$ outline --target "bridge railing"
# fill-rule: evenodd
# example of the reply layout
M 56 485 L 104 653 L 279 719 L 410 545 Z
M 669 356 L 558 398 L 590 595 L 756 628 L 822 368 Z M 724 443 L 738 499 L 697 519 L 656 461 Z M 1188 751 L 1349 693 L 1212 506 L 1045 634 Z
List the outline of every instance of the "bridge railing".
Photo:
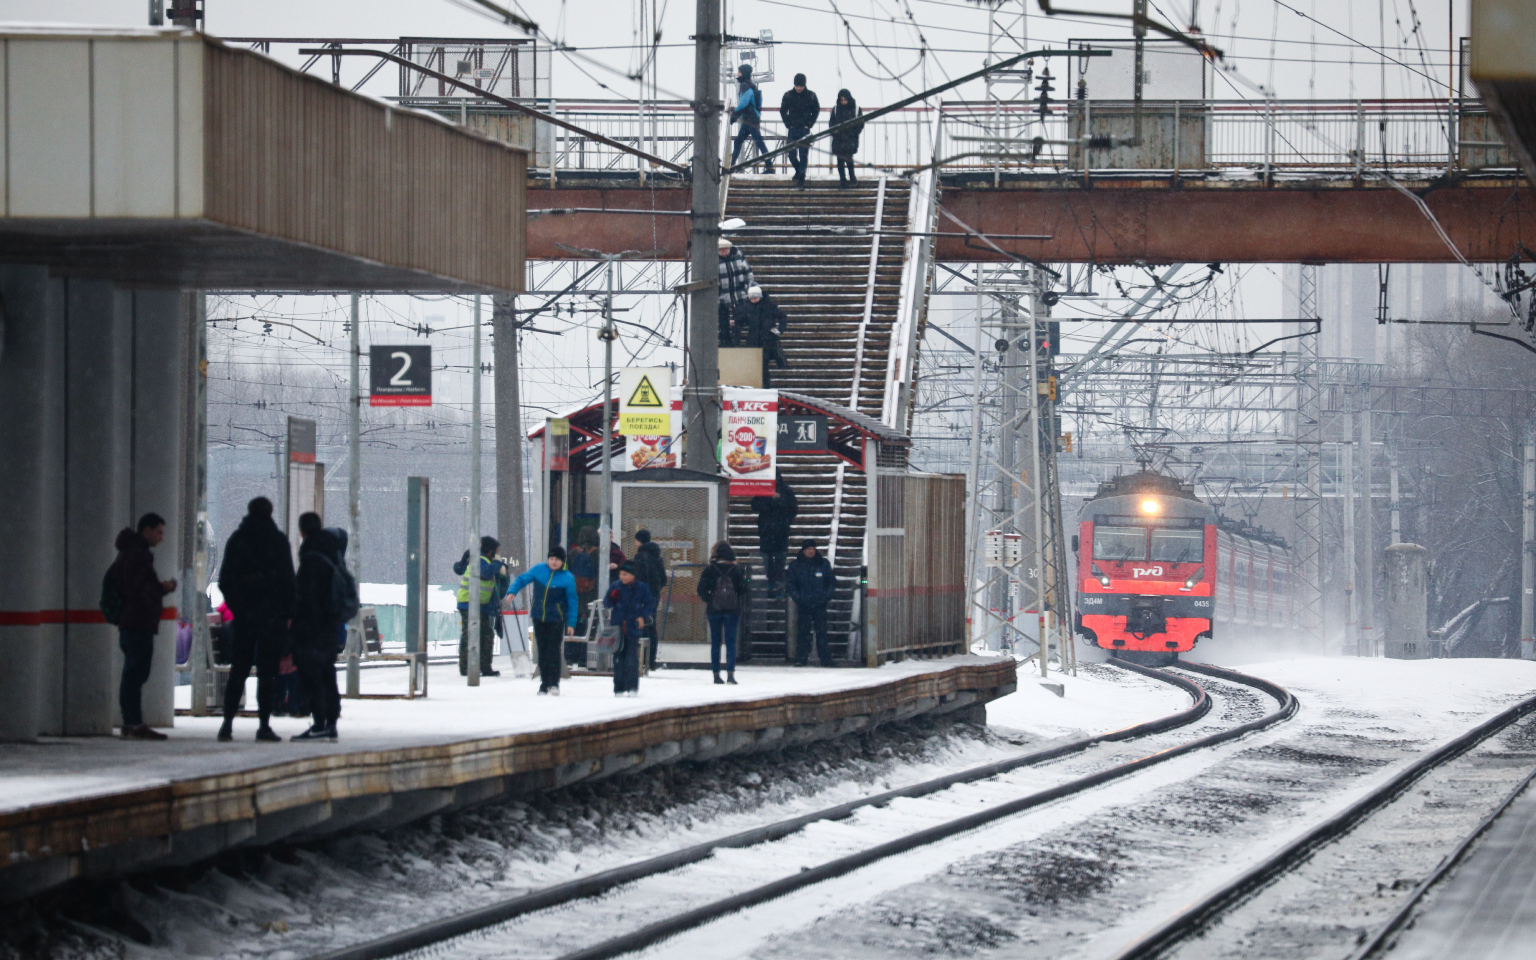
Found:
M 1043 118 L 1031 102 L 957 101 L 908 108 L 871 120 L 863 130 L 856 160 L 877 169 L 904 173 L 940 160 L 945 174 L 1112 175 L 1132 170 L 1210 178 L 1283 180 L 1304 177 L 1362 177 L 1380 169 L 1403 175 L 1436 176 L 1449 171 L 1516 170 L 1517 161 L 1501 142 L 1490 115 L 1475 101 L 1390 100 L 1386 101 L 1143 101 L 1139 111 L 1133 101 L 1086 100 L 1055 102 Z M 465 98 L 401 97 L 401 104 L 425 108 L 534 150 L 533 168 L 547 176 L 589 172 L 630 173 L 649 166 L 644 161 L 578 133 L 529 120 L 497 106 Z M 692 109 L 683 101 L 630 102 L 611 100 L 527 101 L 590 131 L 685 165 L 692 152 Z M 810 169 L 828 175 L 835 167 L 828 140 L 811 147 Z M 770 111 L 762 130 L 770 150 L 784 144 L 784 128 Z M 756 153 L 749 142 L 742 157 Z

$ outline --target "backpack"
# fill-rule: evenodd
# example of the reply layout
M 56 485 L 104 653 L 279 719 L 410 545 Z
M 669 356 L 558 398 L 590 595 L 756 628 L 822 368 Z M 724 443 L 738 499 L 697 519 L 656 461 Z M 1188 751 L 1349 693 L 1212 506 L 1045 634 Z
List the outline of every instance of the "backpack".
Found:
M 723 613 L 737 612 L 739 607 L 739 600 L 733 577 L 729 571 L 722 571 L 717 568 L 717 579 L 712 591 L 710 604 L 714 612 Z
M 118 586 L 116 565 L 115 560 L 103 576 L 98 604 L 106 623 L 113 625 L 119 624 L 124 605 Z
M 321 554 L 333 569 L 328 609 L 344 623 L 349 622 L 356 617 L 360 609 L 360 602 L 356 580 L 344 564 L 336 562 Z

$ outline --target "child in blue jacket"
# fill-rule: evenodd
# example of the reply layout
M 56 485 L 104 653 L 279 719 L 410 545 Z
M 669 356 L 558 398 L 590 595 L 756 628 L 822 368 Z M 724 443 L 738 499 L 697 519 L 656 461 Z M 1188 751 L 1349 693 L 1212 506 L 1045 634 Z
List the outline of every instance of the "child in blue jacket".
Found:
M 620 628 L 619 644 L 614 653 L 614 690 L 616 696 L 638 696 L 639 670 L 639 648 L 646 624 L 654 617 L 656 601 L 648 585 L 638 580 L 633 561 L 627 561 L 619 568 L 619 582 L 613 585 L 603 603 L 610 611 L 610 623 Z
M 557 545 L 551 548 L 546 562 L 534 566 L 514 580 L 508 591 L 509 595 L 518 593 L 524 586 L 534 585 L 529 605 L 538 654 L 540 682 L 539 695 L 558 695 L 563 659 L 562 624 L 565 636 L 573 635 L 578 615 L 578 599 L 575 577 L 565 568 L 566 551 Z

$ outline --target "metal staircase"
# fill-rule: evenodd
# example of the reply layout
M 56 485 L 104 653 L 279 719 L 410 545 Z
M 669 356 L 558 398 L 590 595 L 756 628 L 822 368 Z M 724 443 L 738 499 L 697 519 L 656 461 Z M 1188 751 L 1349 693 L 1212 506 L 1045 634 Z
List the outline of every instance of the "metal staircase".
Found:
M 726 215 L 745 219 L 749 229 L 734 236 L 762 288 L 778 302 L 790 319 L 783 341 L 790 367 L 771 370 L 772 387 L 848 407 L 877 420 L 885 419 L 892 347 L 913 343 L 912 331 L 898 332 L 904 269 L 908 257 L 909 181 L 883 178 L 842 190 L 830 182 L 810 181 L 805 190 L 795 190 L 787 181 L 737 180 L 731 184 Z M 801 539 L 810 538 L 832 559 L 839 586 L 828 615 L 833 658 L 846 658 L 848 636 L 858 616 L 855 599 L 864 561 L 866 486 L 864 473 L 832 455 L 796 455 L 780 460 L 779 473 L 795 490 L 800 508 L 790 538 L 791 560 Z M 744 631 L 753 660 L 771 662 L 786 659 L 786 600 L 768 595 L 763 566 L 757 550 L 756 518 L 745 498 L 731 501 L 729 537 L 753 566 L 752 614 Z

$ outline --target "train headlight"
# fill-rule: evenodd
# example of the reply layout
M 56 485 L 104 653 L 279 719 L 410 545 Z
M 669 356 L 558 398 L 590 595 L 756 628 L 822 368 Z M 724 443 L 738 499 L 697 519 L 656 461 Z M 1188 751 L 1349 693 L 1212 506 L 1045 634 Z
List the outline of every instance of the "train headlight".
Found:
M 1182 590 L 1189 591 L 1193 589 L 1195 585 L 1203 580 L 1203 564 L 1185 581 Z
M 1153 515 L 1157 514 L 1160 510 L 1160 503 L 1154 499 L 1146 499 L 1141 502 L 1140 507 L 1144 514 Z
M 1111 580 L 1096 563 L 1091 566 L 1091 573 L 1096 577 L 1103 587 L 1108 588 L 1111 586 Z

